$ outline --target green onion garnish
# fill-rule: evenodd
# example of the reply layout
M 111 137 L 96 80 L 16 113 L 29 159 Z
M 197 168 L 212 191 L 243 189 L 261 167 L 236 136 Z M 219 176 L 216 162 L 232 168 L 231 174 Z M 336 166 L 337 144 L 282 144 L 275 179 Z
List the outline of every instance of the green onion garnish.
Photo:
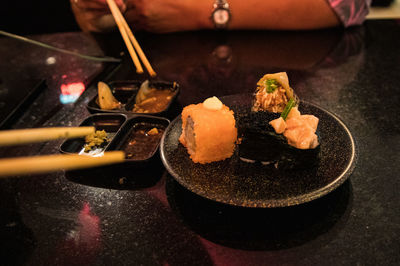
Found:
M 281 112 L 281 116 L 285 121 L 287 117 L 291 110 L 295 105 L 296 101 L 292 98 L 291 97 L 284 109 L 282 113 Z
M 267 92 L 270 93 L 274 92 L 280 85 L 276 79 L 268 79 L 264 81 L 264 84 Z

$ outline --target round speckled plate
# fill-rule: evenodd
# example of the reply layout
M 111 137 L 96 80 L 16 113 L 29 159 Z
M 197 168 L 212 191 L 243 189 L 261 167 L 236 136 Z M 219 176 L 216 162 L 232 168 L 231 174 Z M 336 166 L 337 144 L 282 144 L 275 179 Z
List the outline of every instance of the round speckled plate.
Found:
M 262 119 L 262 113 L 251 112 L 252 94 L 243 94 L 224 97 L 220 99 L 234 111 L 239 133 L 238 135 L 253 141 L 245 141 L 238 145 L 233 156 L 223 161 L 206 164 L 193 163 L 186 150 L 179 142 L 182 124 L 180 115 L 168 127 L 161 141 L 160 151 L 162 160 L 169 173 L 183 186 L 195 193 L 208 199 L 236 206 L 269 208 L 296 205 L 316 199 L 332 191 L 344 182 L 350 175 L 354 168 L 357 154 L 354 140 L 350 132 L 343 122 L 333 114 L 321 108 L 306 102 L 302 102 L 299 108 L 302 114 L 313 114 L 320 119 L 317 133 L 320 139 L 320 145 L 315 154 L 296 154 L 293 158 L 291 153 L 281 153 L 282 150 L 264 143 L 265 137 L 259 137 L 265 135 L 262 129 L 268 127 L 268 118 Z M 264 155 L 279 154 L 276 156 L 266 156 Z M 252 136 L 247 136 L 247 132 L 251 132 Z

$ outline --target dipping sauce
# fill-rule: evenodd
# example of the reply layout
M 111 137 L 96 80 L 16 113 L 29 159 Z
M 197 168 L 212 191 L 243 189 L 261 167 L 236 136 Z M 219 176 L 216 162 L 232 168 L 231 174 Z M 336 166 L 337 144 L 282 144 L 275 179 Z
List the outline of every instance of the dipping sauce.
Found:
M 157 148 L 161 138 L 165 129 L 163 126 L 146 123 L 139 123 L 134 125 L 132 129 L 128 138 L 122 146 L 121 149 L 125 151 L 126 159 L 140 160 L 144 160 L 150 158 Z
M 142 101 L 140 103 L 136 103 L 132 111 L 138 113 L 157 113 L 163 111 L 167 107 L 175 93 L 176 92 L 170 89 L 159 89 L 153 88 L 147 93 L 146 94 L 146 98 Z

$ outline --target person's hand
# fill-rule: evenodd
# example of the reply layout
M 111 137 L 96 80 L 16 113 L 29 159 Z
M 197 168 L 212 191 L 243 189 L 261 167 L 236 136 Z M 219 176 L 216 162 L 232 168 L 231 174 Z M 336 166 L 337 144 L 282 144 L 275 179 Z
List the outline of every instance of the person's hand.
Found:
M 114 28 L 116 24 L 114 19 L 107 4 L 106 0 L 70 0 L 72 9 L 74 13 L 77 22 L 83 31 L 87 31 L 100 32 L 109 31 Z M 124 0 L 115 0 L 116 4 L 120 9 L 123 14 L 127 7 Z

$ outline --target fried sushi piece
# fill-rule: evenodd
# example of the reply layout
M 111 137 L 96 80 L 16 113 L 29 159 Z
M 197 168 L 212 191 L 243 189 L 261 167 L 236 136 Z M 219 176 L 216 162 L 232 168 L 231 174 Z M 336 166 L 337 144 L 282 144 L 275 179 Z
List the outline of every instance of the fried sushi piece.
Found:
M 289 100 L 293 98 L 297 105 L 299 101 L 297 97 L 294 93 L 293 89 L 289 85 L 289 81 L 286 72 L 278 72 L 280 73 L 268 74 L 264 75 L 257 83 L 257 88 L 255 94 L 255 100 L 252 109 L 254 111 L 266 111 L 276 113 L 280 113 L 283 111 Z
M 223 160 L 231 157 L 234 151 L 237 138 L 237 129 L 233 111 L 221 103 L 218 98 L 212 97 L 201 103 L 195 105 L 193 104 L 185 107 L 182 112 L 182 133 L 179 140 L 186 148 L 193 162 L 203 164 Z

